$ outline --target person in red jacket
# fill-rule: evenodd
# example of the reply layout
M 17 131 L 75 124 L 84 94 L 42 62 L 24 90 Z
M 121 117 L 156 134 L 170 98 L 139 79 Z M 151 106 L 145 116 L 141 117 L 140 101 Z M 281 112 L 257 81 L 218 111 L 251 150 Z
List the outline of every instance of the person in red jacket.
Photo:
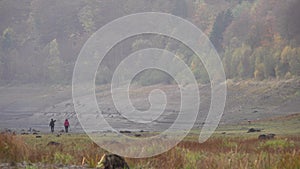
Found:
M 68 119 L 66 119 L 64 123 L 65 131 L 67 133 L 68 133 L 69 123 Z

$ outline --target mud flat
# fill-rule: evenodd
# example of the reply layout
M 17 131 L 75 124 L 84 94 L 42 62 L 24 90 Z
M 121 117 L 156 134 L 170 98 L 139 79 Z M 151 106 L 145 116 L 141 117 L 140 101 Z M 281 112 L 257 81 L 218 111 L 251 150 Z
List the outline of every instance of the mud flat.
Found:
M 99 123 L 104 119 L 116 130 L 130 130 L 159 131 L 164 130 L 171 126 L 180 111 L 180 92 L 176 85 L 155 85 L 157 86 L 139 87 L 131 87 L 130 92 L 130 98 L 134 107 L 142 111 L 149 110 L 148 96 L 151 91 L 158 88 L 164 91 L 167 96 L 166 110 L 157 116 L 157 112 L 143 114 L 136 118 L 146 121 L 143 123 L 138 123 L 134 120 L 128 119 L 124 116 L 123 112 L 117 111 L 112 100 L 108 86 L 101 86 L 97 87 L 96 92 L 99 110 L 91 113 L 87 108 L 85 117 L 79 115 L 81 121 L 78 120 L 78 116 L 75 112 L 72 99 L 71 86 L 51 86 L 47 87 L 41 86 L 26 86 L 0 87 L 1 98 L 0 99 L 0 128 L 11 128 L 22 129 L 35 128 L 42 131 L 49 131 L 48 124 L 51 118 L 56 119 L 56 129 L 59 130 L 63 129 L 63 121 L 68 118 L 71 124 L 71 132 L 83 132 L 80 122 L 88 121 L 92 123 Z M 282 81 L 275 80 L 262 82 L 248 81 L 233 82 L 229 80 L 228 83 L 226 106 L 220 124 L 231 124 L 257 120 L 298 113 L 300 109 L 300 79 L 292 79 L 294 80 Z M 194 127 L 199 129 L 204 124 L 210 105 L 210 85 L 199 85 L 200 97 L 201 98 L 200 109 Z M 98 128 L 94 130 L 102 130 L 104 131 L 111 130 L 111 128 Z M 193 106 L 194 101 L 190 99 L 189 103 Z M 83 108 L 86 103 L 80 103 Z M 181 125 L 185 125 L 184 121 Z

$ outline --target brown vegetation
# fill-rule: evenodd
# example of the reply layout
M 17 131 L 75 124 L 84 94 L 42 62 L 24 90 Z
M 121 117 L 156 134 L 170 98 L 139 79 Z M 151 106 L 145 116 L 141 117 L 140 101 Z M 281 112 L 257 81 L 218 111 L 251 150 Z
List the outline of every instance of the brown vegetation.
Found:
M 139 159 L 125 159 L 130 168 L 219 168 L 255 168 L 259 169 L 270 168 L 300 168 L 300 136 L 292 136 L 284 138 L 278 138 L 271 140 L 262 141 L 255 138 L 229 137 L 213 137 L 206 142 L 201 144 L 196 141 L 183 141 L 169 151 L 160 155 L 151 158 Z M 47 146 L 46 143 L 39 142 L 36 138 L 29 136 L 21 136 L 9 134 L 0 134 L 0 159 L 1 163 L 16 163 L 24 161 L 31 163 L 37 163 L 41 162 L 46 164 L 59 165 L 74 165 L 86 167 L 96 167 L 101 158 L 105 152 L 97 145 L 93 143 L 85 136 L 74 136 L 70 138 L 64 137 L 65 143 L 60 146 Z M 57 137 L 45 136 L 49 139 Z
M 29 156 L 30 152 L 29 147 L 24 141 L 21 136 L 19 136 L 9 133 L 3 133 L 1 134 L 0 135 L 0 161 L 3 162 L 19 162 L 23 160 L 27 160 L 27 159 Z

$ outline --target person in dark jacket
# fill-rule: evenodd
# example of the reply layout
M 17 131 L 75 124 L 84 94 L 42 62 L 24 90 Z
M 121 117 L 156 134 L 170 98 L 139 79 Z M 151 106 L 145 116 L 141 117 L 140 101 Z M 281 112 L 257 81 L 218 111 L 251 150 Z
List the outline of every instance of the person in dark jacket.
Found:
M 54 132 L 54 128 L 56 120 L 51 119 L 49 126 L 50 126 L 52 134 Z
M 68 133 L 69 123 L 68 119 L 66 119 L 64 123 L 65 131 L 67 133 Z

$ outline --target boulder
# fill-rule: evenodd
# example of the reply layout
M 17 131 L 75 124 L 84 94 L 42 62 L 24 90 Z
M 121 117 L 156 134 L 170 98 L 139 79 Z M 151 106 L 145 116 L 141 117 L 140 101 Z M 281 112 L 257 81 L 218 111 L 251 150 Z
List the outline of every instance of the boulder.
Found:
M 46 145 L 49 146 L 58 146 L 62 144 L 57 142 L 51 141 Z
M 137 137 L 141 137 L 141 134 L 136 134 L 133 136 Z
M 257 132 L 261 132 L 261 129 L 250 128 L 247 133 Z
M 98 163 L 98 166 L 96 167 L 103 168 L 104 166 L 104 169 L 129 169 L 129 167 L 125 160 L 124 159 L 124 158 L 115 154 L 110 154 L 106 155 L 107 154 L 103 155 L 101 159 Z
M 263 140 L 267 139 L 267 135 L 263 134 L 259 135 L 258 138 L 259 140 Z
M 258 136 L 259 141 L 260 140 L 273 139 L 275 138 L 275 134 L 271 133 L 272 134 L 262 134 Z

